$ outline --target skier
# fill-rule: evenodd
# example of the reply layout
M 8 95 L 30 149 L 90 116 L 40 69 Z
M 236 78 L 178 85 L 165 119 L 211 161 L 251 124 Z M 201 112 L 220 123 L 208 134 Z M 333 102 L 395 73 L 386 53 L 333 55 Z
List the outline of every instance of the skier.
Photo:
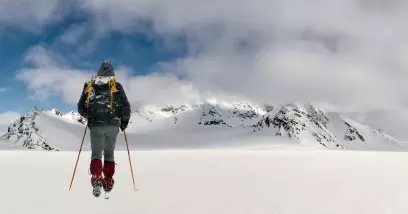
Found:
M 90 166 L 91 180 L 94 196 L 99 197 L 101 193 L 101 187 L 106 192 L 110 192 L 114 185 L 114 181 L 113 176 L 115 172 L 115 166 L 114 153 L 117 136 L 119 132 L 119 128 L 123 131 L 127 128 L 130 117 L 130 106 L 125 92 L 121 84 L 116 81 L 113 65 L 109 62 L 103 62 L 95 78 L 84 84 L 84 88 L 78 104 L 78 111 L 80 115 L 88 120 L 88 126 L 90 130 L 91 146 L 92 153 Z M 104 163 L 102 166 L 102 153 L 104 157 Z

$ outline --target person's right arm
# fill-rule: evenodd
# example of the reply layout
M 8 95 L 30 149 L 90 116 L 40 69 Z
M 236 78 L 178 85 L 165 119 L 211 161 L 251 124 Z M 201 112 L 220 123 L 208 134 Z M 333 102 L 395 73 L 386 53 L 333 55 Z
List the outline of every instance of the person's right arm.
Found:
M 131 107 L 125 92 L 122 85 L 119 83 L 117 83 L 117 89 L 119 94 L 120 100 L 120 104 L 119 113 L 121 120 L 121 127 L 122 131 L 126 128 L 129 122 L 131 114 Z

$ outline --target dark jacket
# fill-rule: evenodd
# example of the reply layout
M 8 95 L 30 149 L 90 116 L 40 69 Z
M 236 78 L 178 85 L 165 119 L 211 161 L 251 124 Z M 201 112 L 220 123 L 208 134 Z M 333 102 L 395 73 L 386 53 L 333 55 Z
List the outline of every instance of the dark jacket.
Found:
M 118 92 L 114 93 L 114 98 L 115 112 L 116 116 L 120 118 L 121 123 L 128 123 L 130 119 L 131 112 L 131 108 L 125 92 L 121 84 L 120 83 L 116 83 L 116 87 L 118 91 Z M 88 126 L 90 127 L 98 125 L 102 125 L 100 124 L 93 124 L 91 119 L 88 119 L 93 115 L 88 115 L 88 110 L 86 106 L 86 100 L 88 95 L 85 91 L 89 83 L 85 83 L 84 86 L 81 96 L 78 103 L 78 112 L 82 117 L 86 118 L 89 122 Z M 102 124 L 105 125 L 113 125 L 117 126 L 121 125 L 117 122 L 114 121 L 110 124 Z
M 88 126 L 90 127 L 98 125 L 113 125 L 120 126 L 120 122 L 126 124 L 130 121 L 131 108 L 129 103 L 125 92 L 121 84 L 117 82 L 116 87 L 118 92 L 114 93 L 113 102 L 114 104 L 115 116 L 121 119 L 119 124 L 119 121 L 114 120 L 109 124 L 95 124 L 94 120 L 92 120 L 92 115 L 89 114 L 86 104 L 86 100 L 89 95 L 85 91 L 89 83 L 85 83 L 81 96 L 78 103 L 78 111 L 80 115 L 88 120 Z M 98 72 L 97 76 L 109 77 L 110 76 L 115 76 L 112 64 L 110 63 L 103 63 L 100 68 Z

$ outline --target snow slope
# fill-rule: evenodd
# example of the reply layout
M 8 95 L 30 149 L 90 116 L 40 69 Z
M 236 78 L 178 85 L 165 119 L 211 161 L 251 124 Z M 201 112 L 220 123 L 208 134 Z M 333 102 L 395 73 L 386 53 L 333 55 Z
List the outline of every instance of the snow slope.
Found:
M 338 113 L 328 113 L 310 104 L 290 104 L 279 106 L 261 106 L 243 102 L 221 102 L 161 106 L 151 105 L 141 107 L 133 112 L 127 132 L 131 149 L 165 149 L 170 148 L 177 149 L 238 147 L 279 147 L 283 145 L 294 146 L 306 145 L 311 147 L 341 149 L 376 150 L 399 150 L 408 149 L 407 144 L 381 131 L 357 122 Z M 10 131 L 0 138 L 0 149 L 19 149 L 24 148 L 42 150 L 63 150 L 67 151 L 78 150 L 85 128 L 86 121 L 76 112 L 71 112 L 64 114 L 55 109 L 49 111 L 39 110 L 34 107 L 32 111 L 9 126 Z M 89 149 L 89 130 L 88 132 L 84 149 Z M 120 144 L 124 138 L 122 132 L 118 139 Z M 118 145 L 117 149 L 121 150 L 125 148 Z
M 211 213 L 234 214 L 347 214 L 355 213 L 362 214 L 405 214 L 408 209 L 408 154 L 401 152 L 349 152 L 311 149 L 305 150 L 289 151 L 285 149 L 261 150 L 218 149 L 220 150 L 159 151 L 132 151 L 132 158 L 138 192 L 133 191 L 129 166 L 126 152 L 117 152 L 116 184 L 109 200 L 93 198 L 88 174 L 89 152 L 82 153 L 72 191 L 68 191 L 74 165 L 77 156 L 77 152 L 41 152 L 5 151 L 0 152 L 0 167 L 2 171 L 2 188 L 0 213 L 15 214 L 25 213 L 60 214 L 82 213 L 87 214 L 102 214 L 115 213 L 122 214 L 149 213 L 206 214 Z
M 69 118 L 68 115 L 64 116 L 58 111 L 54 109 L 50 111 L 41 111 L 35 108 L 33 108 L 31 112 L 24 116 L 9 126 L 10 131 L 1 137 L 0 140 L 3 139 L 3 142 L 0 148 L 7 149 L 18 149 L 23 148 L 45 150 L 57 150 L 61 149 L 66 150 L 78 150 L 78 141 L 81 137 L 79 133 L 84 132 L 84 125 L 74 117 Z
M 375 128 L 383 131 L 401 140 L 408 141 L 408 134 L 407 130 L 408 124 L 408 113 L 405 108 L 401 110 L 399 109 L 394 109 L 392 110 L 374 110 L 366 112 L 347 112 L 343 114 L 352 119 L 360 123 L 368 125 Z

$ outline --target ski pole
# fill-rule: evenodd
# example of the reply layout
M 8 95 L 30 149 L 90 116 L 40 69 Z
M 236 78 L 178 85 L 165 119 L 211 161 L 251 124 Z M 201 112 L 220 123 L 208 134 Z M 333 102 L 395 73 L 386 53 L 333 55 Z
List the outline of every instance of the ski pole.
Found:
M 129 161 L 131 171 L 133 184 L 135 192 L 136 190 L 137 192 L 137 188 L 136 188 L 134 176 L 132 164 L 129 150 L 128 142 L 126 132 L 124 129 L 124 135 L 127 149 Z
M 84 133 L 82 140 L 82 141 L 78 155 L 75 166 L 71 181 L 69 189 L 70 192 L 72 186 L 76 171 L 79 159 L 82 149 L 84 141 L 88 127 L 88 123 L 86 123 L 86 125 Z

